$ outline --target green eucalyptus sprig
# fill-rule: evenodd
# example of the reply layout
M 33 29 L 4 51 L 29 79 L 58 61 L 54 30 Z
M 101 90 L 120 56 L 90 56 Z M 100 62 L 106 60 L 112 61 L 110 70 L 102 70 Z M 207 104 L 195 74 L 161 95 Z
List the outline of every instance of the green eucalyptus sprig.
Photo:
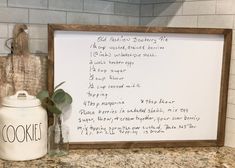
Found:
M 73 101 L 71 95 L 66 92 L 62 89 L 59 89 L 60 86 L 66 82 L 64 81 L 63 81 L 55 87 L 51 96 L 50 96 L 48 91 L 47 90 L 43 90 L 39 92 L 36 96 L 41 102 L 43 107 L 48 110 L 48 111 L 57 115 L 61 114 L 63 108 L 69 106 L 72 102 Z

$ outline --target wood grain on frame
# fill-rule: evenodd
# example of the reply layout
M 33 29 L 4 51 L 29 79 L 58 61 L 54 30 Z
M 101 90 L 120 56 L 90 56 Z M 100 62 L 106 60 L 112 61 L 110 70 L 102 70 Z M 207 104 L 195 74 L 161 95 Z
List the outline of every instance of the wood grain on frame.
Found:
M 182 28 L 150 27 L 136 26 L 138 27 L 120 26 L 113 26 L 91 25 L 80 25 L 74 24 L 70 25 L 62 24 L 49 24 L 48 27 L 48 64 L 48 88 L 51 93 L 54 86 L 54 31 L 87 31 L 110 32 L 130 32 L 163 33 L 172 33 L 195 34 L 216 34 L 224 36 L 224 42 L 223 57 L 221 73 L 221 84 L 220 93 L 219 110 L 218 123 L 217 136 L 217 140 L 187 140 L 179 141 L 181 140 L 173 141 L 146 141 L 114 142 L 108 142 L 82 143 L 71 143 L 69 148 L 121 148 L 144 147 L 176 147 L 199 146 L 224 146 L 225 129 L 226 113 L 227 107 L 228 85 L 230 67 L 230 63 L 232 40 L 232 29 L 223 29 L 201 28 Z

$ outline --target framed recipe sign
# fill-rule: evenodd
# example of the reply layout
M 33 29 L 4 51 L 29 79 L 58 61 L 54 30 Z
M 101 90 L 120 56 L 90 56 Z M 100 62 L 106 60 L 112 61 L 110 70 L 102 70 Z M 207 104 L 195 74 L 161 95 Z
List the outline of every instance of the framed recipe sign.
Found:
M 81 25 L 48 25 L 49 35 L 49 90 L 62 81 L 66 81 L 63 87 L 73 98 L 72 109 L 65 114 L 65 123 L 69 128 L 70 132 L 69 139 L 71 148 L 118 148 L 141 147 L 210 146 L 223 146 L 224 142 L 226 111 L 232 33 L 231 29 L 179 28 L 135 27 Z

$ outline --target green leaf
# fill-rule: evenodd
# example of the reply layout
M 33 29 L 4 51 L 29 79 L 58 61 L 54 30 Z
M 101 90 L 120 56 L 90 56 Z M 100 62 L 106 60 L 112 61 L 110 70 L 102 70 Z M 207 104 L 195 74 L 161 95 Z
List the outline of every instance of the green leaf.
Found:
M 62 112 L 64 108 L 68 106 L 72 103 L 72 99 L 70 95 L 69 94 L 65 92 L 65 99 L 62 103 L 58 104 L 58 103 L 54 105 L 58 106 L 56 107 L 59 108 Z
M 46 109 L 51 113 L 57 114 L 57 115 L 62 113 L 62 110 L 67 106 L 71 104 L 73 100 L 72 99 L 71 95 L 70 95 L 62 89 L 58 89 L 61 85 L 65 83 L 65 82 L 66 81 L 62 82 L 55 87 L 54 92 L 52 95 L 53 96 L 50 96 L 48 91 L 44 90 L 39 92 L 36 97 L 41 100 L 42 104 L 42 106 Z
M 56 86 L 55 85 L 54 91 L 58 88 L 63 84 L 66 82 L 64 81 L 60 83 Z
M 62 111 L 54 105 L 52 105 L 48 104 L 47 107 L 48 111 L 52 113 L 57 114 L 57 115 L 62 113 Z
M 72 99 L 71 95 L 66 92 L 65 93 L 65 101 L 67 104 L 68 105 L 72 104 L 73 99 Z
M 56 90 L 52 96 L 52 101 L 53 99 L 54 103 L 59 104 L 61 104 L 65 102 L 65 93 L 63 89 L 59 89 L 57 90 Z
M 72 98 L 69 94 L 65 92 L 65 99 L 63 103 L 57 104 L 58 106 L 58 108 L 63 108 L 70 105 L 72 102 Z
M 41 101 L 45 100 L 44 99 L 49 97 L 49 94 L 47 90 L 42 90 L 44 91 L 41 91 L 35 96 Z

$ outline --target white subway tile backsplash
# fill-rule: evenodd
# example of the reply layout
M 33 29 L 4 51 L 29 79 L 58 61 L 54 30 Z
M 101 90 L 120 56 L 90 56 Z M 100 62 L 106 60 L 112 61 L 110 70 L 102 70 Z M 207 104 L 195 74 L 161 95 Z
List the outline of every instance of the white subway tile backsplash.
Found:
M 140 22 L 139 17 L 135 17 L 129 16 L 128 19 L 128 26 L 139 26 L 139 20 Z
M 230 66 L 230 74 L 231 74 L 235 75 L 235 60 L 233 59 L 231 59 Z
M 155 5 L 149 4 L 145 5 L 141 5 L 140 10 L 141 8 L 140 15 L 143 16 L 153 16 L 153 12 L 154 6 Z
M 150 17 L 144 18 L 146 17 L 141 17 L 143 18 L 140 18 L 141 25 L 152 26 L 166 27 L 168 24 L 168 19 L 169 21 L 168 17 Z
M 128 0 L 130 1 L 126 0 L 126 2 L 133 3 L 135 3 L 140 4 L 141 2 L 141 0 Z
M 0 6 L 7 6 L 7 0 L 0 0 Z
M 227 118 L 234 119 L 235 121 L 235 105 L 231 104 L 228 104 L 227 107 Z
M 8 55 L 6 54 L 10 53 L 10 51 L 5 45 L 5 41 L 8 39 L 4 38 L 1 38 L 0 41 L 0 45 L 1 43 L 0 48 L 0 55 Z
M 225 132 L 225 146 L 234 147 L 235 149 L 235 133 L 227 132 Z
M 36 53 L 48 53 L 48 44 L 47 39 L 30 39 L 29 42 L 29 46 L 30 52 L 35 54 Z
M 14 8 L 2 8 L 1 6 L 0 11 L 0 22 L 10 23 L 14 22 L 12 23 L 28 23 L 28 9 Z
M 103 1 L 93 0 L 85 0 L 84 3 L 84 11 L 90 13 L 99 13 L 110 14 L 114 14 L 114 2 Z
M 169 17 L 168 24 L 169 27 L 196 27 L 197 25 L 197 16 L 172 16 L 174 17 Z
M 182 0 L 182 1 L 210 1 L 210 0 Z M 213 1 L 216 1 L 216 0 L 213 0 Z M 212 1 L 212 0 L 211 0 Z
M 7 38 L 8 36 L 8 25 L 6 24 L 0 24 L 0 38 Z
M 235 44 L 233 44 L 232 47 L 231 55 L 231 59 L 235 59 Z
M 235 44 L 235 29 L 233 29 L 233 33 L 232 44 Z M 234 20 L 234 22 L 235 22 L 235 21 Z
M 83 9 L 83 0 L 49 0 L 49 9 L 63 10 L 68 11 L 82 11 Z
M 47 8 L 47 6 L 48 0 L 8 0 L 8 6 L 13 7 L 17 7 L 32 8 Z
M 184 0 L 157 0 L 157 3 L 166 3 L 173 2 L 171 3 L 176 2 L 182 2 Z
M 235 75 L 230 75 L 229 78 L 229 89 L 235 89 Z
M 141 4 L 146 4 L 153 3 L 157 3 L 159 1 L 157 0 L 141 0 Z
M 30 25 L 28 26 L 29 30 L 29 38 L 34 38 L 45 39 L 49 36 L 48 35 L 47 25 Z
M 60 11 L 56 11 L 42 10 L 38 10 L 30 9 L 29 14 L 30 15 L 29 18 L 29 22 L 31 23 L 35 23 L 35 24 L 39 23 L 39 24 L 56 23 L 66 23 L 66 12 Z
M 233 104 L 235 105 L 235 90 L 233 89 L 229 89 L 228 94 L 228 103 Z
M 199 15 L 204 14 L 215 14 L 216 5 L 216 1 L 193 1 L 189 2 L 184 2 L 183 5 L 183 14 L 186 15 L 196 15 L 201 14 Z
M 198 18 L 198 27 L 216 28 L 232 28 L 233 26 L 233 16 L 229 15 L 199 15 Z
M 161 4 L 155 4 L 154 7 L 154 16 L 167 16 L 182 15 L 182 3 L 163 3 Z
M 139 16 L 140 10 L 140 6 L 136 4 L 132 4 L 118 3 L 116 2 L 114 6 L 114 14 L 129 16 Z
M 235 134 L 235 119 L 227 118 L 226 121 L 226 132 L 229 132 Z
M 235 1 L 233 0 L 217 0 L 217 6 L 216 10 L 217 8 L 216 13 L 219 14 L 235 14 Z
M 129 2 L 129 0 L 113 0 L 116 2 Z M 131 0 L 133 1 L 135 0 Z
M 15 25 L 16 24 L 8 24 L 8 38 L 12 38 L 13 36 L 13 29 Z
M 234 18 L 233 23 L 234 21 L 233 29 L 235 29 L 235 15 L 233 16 Z
M 104 25 L 128 25 L 128 17 L 124 16 L 107 15 L 100 15 L 99 18 L 99 24 Z
M 99 22 L 99 16 L 97 14 L 81 13 L 68 12 L 67 15 L 67 23 L 70 24 L 98 24 Z
M 153 20 L 159 18 L 157 17 L 140 17 L 140 25 L 143 26 L 148 26 L 150 24 L 151 26 L 151 23 Z

